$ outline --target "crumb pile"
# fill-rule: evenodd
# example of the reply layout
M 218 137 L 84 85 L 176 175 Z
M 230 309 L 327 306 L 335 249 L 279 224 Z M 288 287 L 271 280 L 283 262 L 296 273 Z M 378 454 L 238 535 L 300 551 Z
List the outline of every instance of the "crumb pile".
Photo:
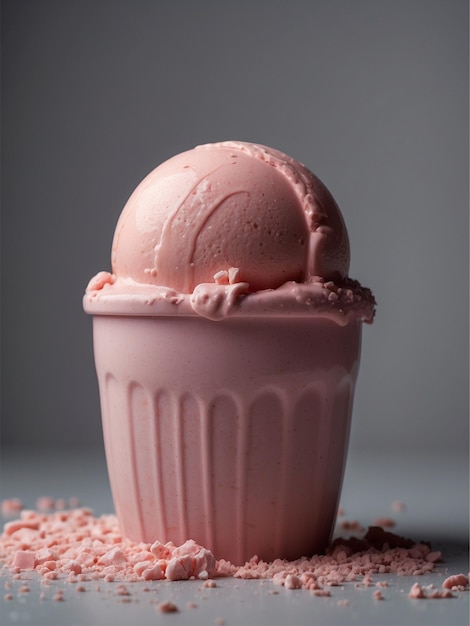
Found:
M 216 560 L 210 551 L 190 540 L 179 547 L 170 542 L 165 544 L 156 541 L 152 544 L 136 543 L 122 537 L 116 515 L 94 516 L 91 510 L 86 508 L 75 509 L 46 513 L 30 510 L 21 511 L 19 519 L 5 523 L 0 540 L 0 560 L 17 573 L 23 570 L 35 570 L 47 579 L 67 578 L 70 582 L 82 582 L 90 580 L 121 581 L 134 582 L 140 580 L 184 580 L 192 578 L 207 579 L 215 574 Z
M 211 551 L 190 540 L 179 546 L 170 543 L 136 543 L 122 537 L 116 515 L 94 516 L 91 510 L 83 507 L 49 512 L 23 509 L 16 501 L 8 507 L 11 513 L 19 512 L 19 518 L 6 523 L 0 539 L 0 561 L 15 574 L 28 570 L 35 570 L 47 580 L 63 579 L 77 583 L 94 580 L 130 582 L 160 580 L 211 579 L 217 577 L 231 577 L 247 579 L 268 579 L 288 589 L 308 589 L 316 595 L 330 595 L 328 588 L 354 582 L 357 586 L 372 586 L 372 576 L 391 573 L 403 576 L 418 576 L 435 571 L 436 564 L 441 560 L 441 552 L 433 551 L 427 543 L 416 543 L 377 526 L 371 526 L 362 538 L 335 539 L 326 554 L 306 557 L 290 562 L 278 559 L 269 564 L 255 557 L 240 567 L 224 560 L 217 561 Z M 468 588 L 468 578 L 460 575 L 448 578 L 445 587 L 449 592 L 453 587 Z M 415 587 L 410 593 L 410 597 L 427 597 L 422 588 Z M 381 594 L 377 593 L 376 598 L 381 600 Z

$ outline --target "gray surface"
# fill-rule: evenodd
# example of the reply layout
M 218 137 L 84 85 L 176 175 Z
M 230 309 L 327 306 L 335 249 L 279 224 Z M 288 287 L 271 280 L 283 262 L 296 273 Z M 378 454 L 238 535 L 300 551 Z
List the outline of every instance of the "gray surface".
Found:
M 160 624 L 212 625 L 221 617 L 226 625 L 301 626 L 308 624 L 339 626 L 348 625 L 369 626 L 467 626 L 469 616 L 469 592 L 460 592 L 455 599 L 411 600 L 406 596 L 414 582 L 439 588 L 447 574 L 468 573 L 468 460 L 467 456 L 438 456 L 431 467 L 424 456 L 368 456 L 352 454 L 349 459 L 341 503 L 345 510 L 345 519 L 360 521 L 363 526 L 371 524 L 377 517 L 392 516 L 398 523 L 393 531 L 420 541 L 431 541 L 433 548 L 443 550 L 444 560 L 437 573 L 423 577 L 373 576 L 373 582 L 386 580 L 389 586 L 382 589 L 385 600 L 380 602 L 371 598 L 375 587 L 356 589 L 353 584 L 331 589 L 331 598 L 318 598 L 305 591 L 294 591 L 274 586 L 270 581 L 241 581 L 233 579 L 219 579 L 217 589 L 204 589 L 200 580 L 177 583 L 160 582 L 128 584 L 131 602 L 126 605 L 117 593 L 117 584 L 101 584 L 101 591 L 96 591 L 96 583 L 86 583 L 87 593 L 77 593 L 72 584 L 57 582 L 46 588 L 30 575 L 30 593 L 17 593 L 24 581 L 13 581 L 14 600 L 7 601 L 1 596 L 1 626 L 29 625 L 34 626 L 120 626 Z M 92 506 L 97 514 L 112 512 L 112 507 L 103 455 L 99 450 L 78 450 L 74 452 L 46 454 L 19 449 L 6 451 L 2 456 L 2 497 L 20 496 L 26 505 L 33 507 L 38 496 L 65 497 L 78 496 L 84 505 Z M 179 608 L 178 614 L 164 615 L 158 610 L 157 603 L 171 599 Z M 391 502 L 401 499 L 407 506 L 403 513 L 392 512 Z M 58 586 L 64 589 L 64 602 L 54 602 L 53 597 Z M 1 585 L 12 576 L 0 571 Z M 39 601 L 39 594 L 46 589 L 48 599 Z M 197 604 L 197 608 L 188 608 L 190 602 Z M 347 607 L 339 603 L 348 600 Z
M 171 0 L 2 0 L 2 440 L 4 444 L 93 444 L 101 441 L 98 395 L 92 359 L 91 320 L 82 313 L 81 296 L 91 275 L 108 267 L 114 225 L 127 198 L 146 173 L 163 160 L 198 143 L 228 139 L 250 140 L 272 145 L 305 162 L 329 186 L 344 212 L 352 244 L 351 274 L 373 289 L 379 302 L 376 324 L 365 329 L 362 367 L 356 401 L 352 442 L 353 448 L 393 450 L 398 446 L 466 452 L 468 443 L 468 3 L 464 0 L 296 0 L 283 2 L 267 0 Z

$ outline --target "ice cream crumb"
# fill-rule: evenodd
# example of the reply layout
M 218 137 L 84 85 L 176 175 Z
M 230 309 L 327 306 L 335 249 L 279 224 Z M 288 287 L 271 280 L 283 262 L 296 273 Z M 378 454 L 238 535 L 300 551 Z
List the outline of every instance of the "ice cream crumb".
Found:
M 25 570 L 34 569 L 35 563 L 35 553 L 29 550 L 16 550 L 13 561 L 12 565 L 21 569 L 21 570 Z
M 178 612 L 178 607 L 173 602 L 169 601 L 165 601 L 158 604 L 158 609 L 163 613 L 169 613 Z
M 217 626 L 223 626 L 225 623 L 225 619 L 220 617 L 219 617 L 214 620 L 214 624 Z
M 41 496 L 41 497 L 37 499 L 36 504 L 37 509 L 40 511 L 47 511 L 51 510 L 55 508 L 55 502 L 53 498 L 48 496 Z
M 364 530 L 361 525 L 357 520 L 343 520 L 340 524 L 340 528 L 343 530 L 359 531 L 363 531 Z
M 402 512 L 406 510 L 406 506 L 404 502 L 397 500 L 396 500 L 392 502 L 392 510 L 396 512 Z
M 373 598 L 376 600 L 384 600 L 384 597 L 381 591 L 379 590 L 375 590 L 373 593 Z
M 129 591 L 125 585 L 119 584 L 121 585 L 118 585 L 116 592 L 117 595 L 124 596 L 129 596 L 131 595 Z
M 395 527 L 396 523 L 392 518 L 386 517 L 382 517 L 375 520 L 374 523 L 375 526 L 379 526 L 383 528 L 390 528 Z
M 427 589 L 418 583 L 414 583 L 409 591 L 408 596 L 413 599 L 427 599 L 456 598 L 449 589 L 442 591 L 435 589 Z
M 464 591 L 469 589 L 469 577 L 462 574 L 454 575 L 448 577 L 443 581 L 442 586 L 443 588 L 447 589 L 460 591 Z
M 204 588 L 216 588 L 217 586 L 217 585 L 216 581 L 212 579 L 209 579 L 204 582 Z
M 229 283 L 232 284 L 239 282 L 240 269 L 236 267 L 230 267 L 228 271 Z
M 302 584 L 300 578 L 297 576 L 293 574 L 288 574 L 284 580 L 284 584 L 285 588 L 290 589 L 298 589 L 302 588 Z
M 18 498 L 12 498 L 8 499 L 3 499 L 1 502 L 1 511 L 3 516 L 7 517 L 13 515 L 15 515 L 19 513 L 23 507 L 22 501 Z
M 214 282 L 217 284 L 229 284 L 229 280 L 228 273 L 226 270 L 221 270 L 214 274 Z

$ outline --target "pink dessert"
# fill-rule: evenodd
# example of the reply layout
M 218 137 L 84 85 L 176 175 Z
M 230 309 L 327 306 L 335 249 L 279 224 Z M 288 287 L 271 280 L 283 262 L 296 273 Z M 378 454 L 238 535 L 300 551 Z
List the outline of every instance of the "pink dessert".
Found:
M 90 281 L 83 301 L 86 312 L 93 315 L 95 361 L 99 383 L 106 454 L 116 512 L 124 534 L 134 541 L 183 543 L 189 538 L 209 548 L 216 556 L 240 565 L 255 555 L 264 560 L 293 559 L 323 551 L 330 541 L 340 494 L 360 352 L 362 323 L 373 319 L 376 304 L 370 291 L 348 277 L 350 243 L 338 205 L 324 185 L 302 164 L 271 148 L 243 142 L 226 142 L 200 146 L 169 159 L 150 173 L 134 191 L 119 217 L 112 248 L 112 273 L 101 272 Z

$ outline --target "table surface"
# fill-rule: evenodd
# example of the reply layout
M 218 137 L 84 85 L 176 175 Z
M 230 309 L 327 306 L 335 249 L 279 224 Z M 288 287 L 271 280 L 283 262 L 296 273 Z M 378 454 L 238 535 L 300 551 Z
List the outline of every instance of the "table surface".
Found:
M 305 590 L 291 590 L 277 586 L 269 580 L 217 579 L 217 587 L 206 589 L 200 581 L 132 583 L 130 601 L 125 603 L 116 591 L 116 583 L 100 583 L 101 591 L 96 591 L 96 583 L 89 583 L 86 593 L 75 593 L 71 584 L 64 581 L 54 581 L 54 585 L 64 590 L 64 602 L 54 602 L 51 594 L 42 601 L 40 577 L 33 572 L 27 573 L 30 592 L 21 594 L 18 589 L 25 581 L 14 580 L 10 571 L 0 570 L 3 589 L 10 587 L 13 599 L 6 599 L 7 590 L 1 593 L 1 626 L 28 624 L 32 626 L 142 626 L 163 624 L 182 625 L 296 625 L 337 626 L 347 625 L 460 626 L 469 624 L 469 592 L 457 592 L 452 599 L 409 599 L 408 593 L 413 583 L 440 588 L 445 576 L 469 572 L 469 457 L 432 453 L 404 452 L 400 457 L 352 450 L 348 459 L 341 501 L 346 519 L 358 520 L 365 528 L 379 517 L 393 517 L 396 522 L 394 532 L 418 541 L 430 541 L 433 549 L 442 550 L 444 558 L 436 573 L 417 577 L 399 577 L 388 573 L 372 580 L 387 580 L 388 586 L 381 589 L 384 601 L 373 599 L 374 588 L 357 588 L 353 583 L 331 588 L 331 597 L 318 597 Z M 5 449 L 1 457 L 1 499 L 19 497 L 27 507 L 34 508 L 37 498 L 46 495 L 56 498 L 77 497 L 82 505 L 91 507 L 96 515 L 113 512 L 103 450 L 35 451 Z M 167 600 L 176 604 L 179 610 L 169 615 L 159 611 L 158 604 Z M 392 511 L 392 503 L 398 500 L 406 504 L 405 511 Z

